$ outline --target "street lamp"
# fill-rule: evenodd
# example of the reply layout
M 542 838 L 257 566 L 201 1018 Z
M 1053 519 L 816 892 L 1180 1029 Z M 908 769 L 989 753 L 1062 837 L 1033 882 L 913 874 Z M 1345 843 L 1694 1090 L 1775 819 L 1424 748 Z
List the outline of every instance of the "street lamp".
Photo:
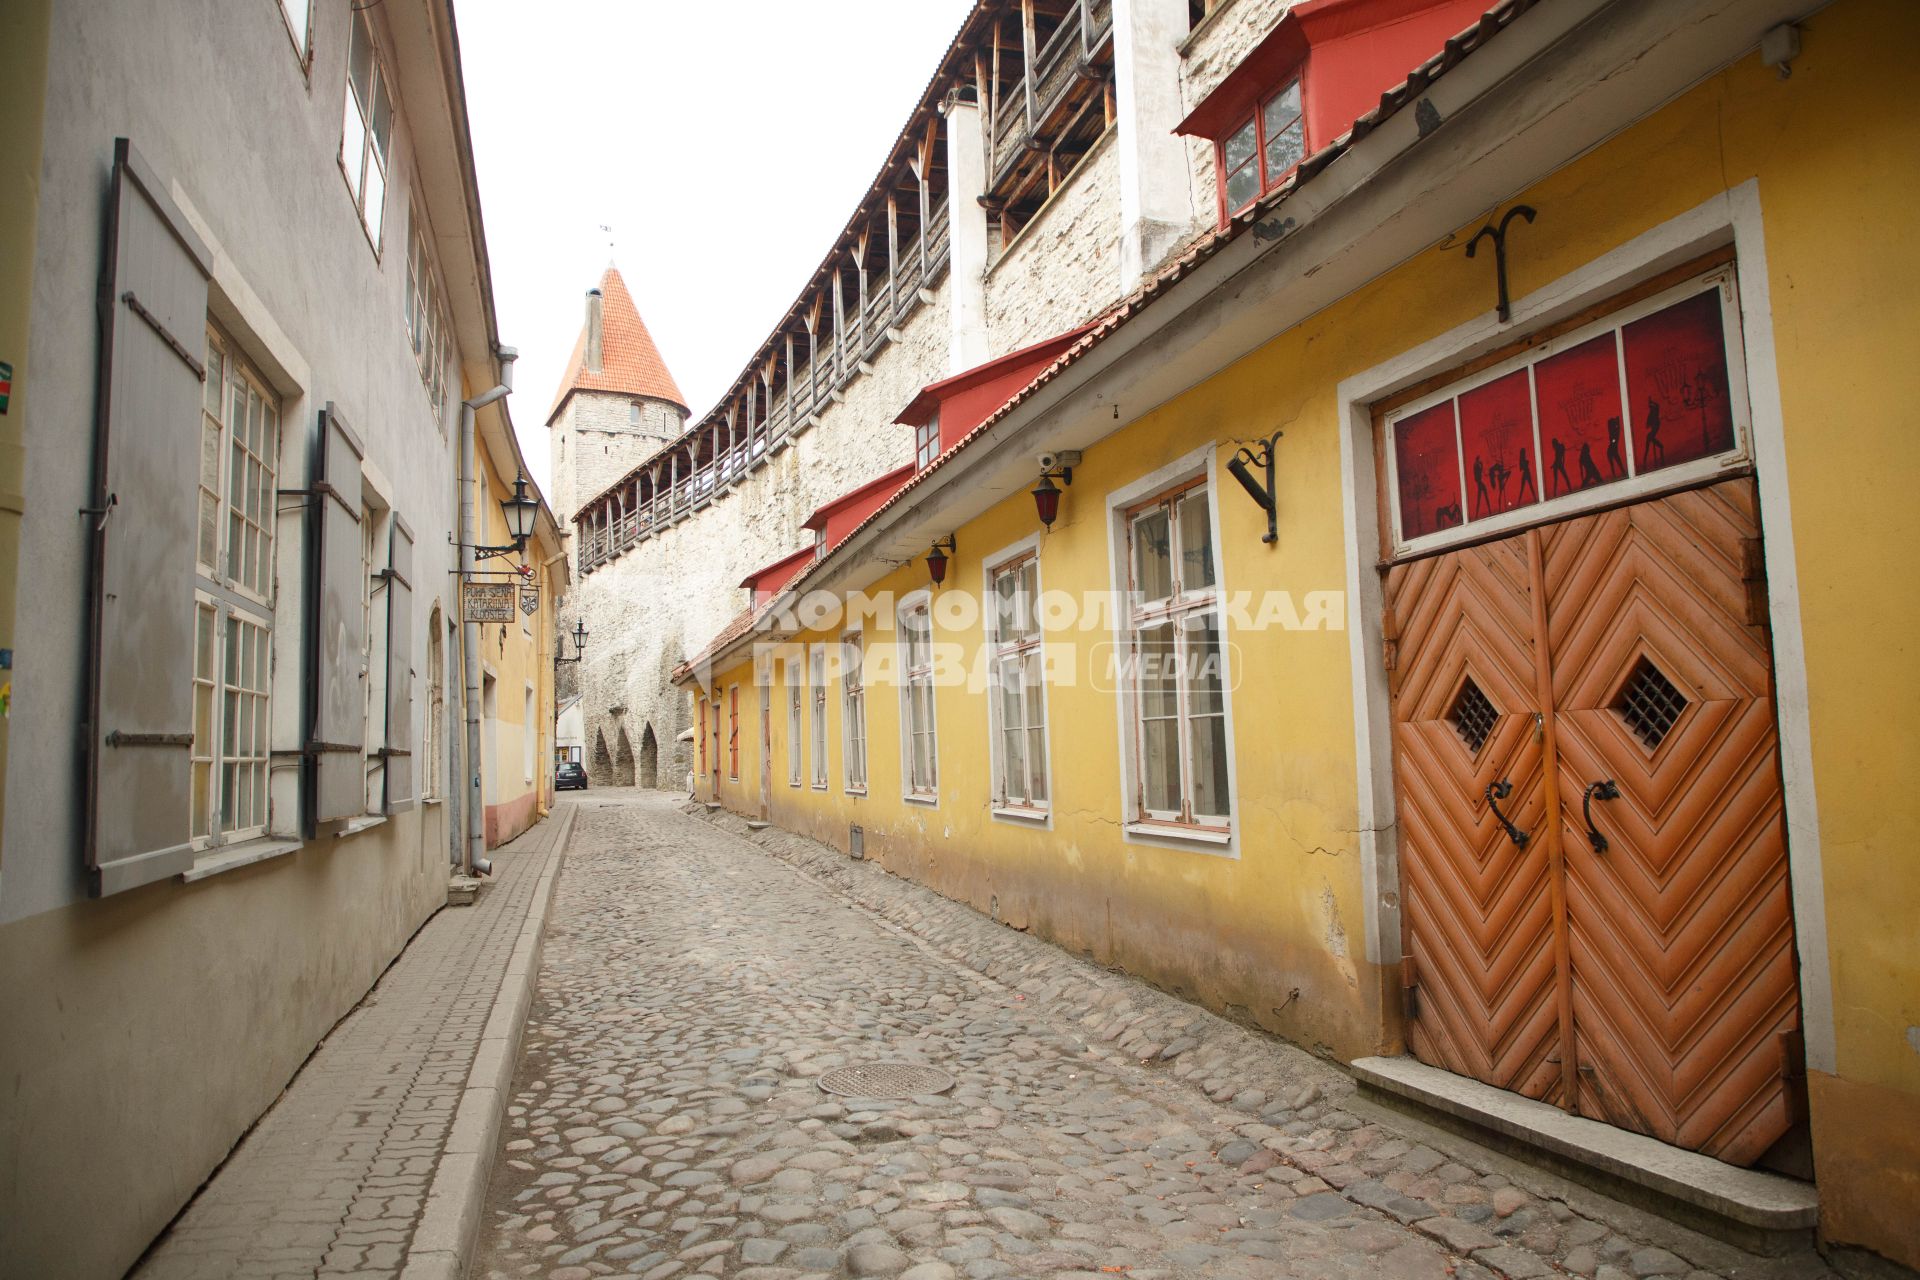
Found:
M 937 587 L 944 581 L 950 556 L 957 552 L 957 543 L 952 534 L 943 539 L 935 540 L 926 558 L 928 570 L 932 584 Z
M 564 657 L 556 653 L 555 660 L 556 665 L 567 663 L 580 662 L 589 634 L 583 619 L 576 622 L 576 626 L 571 635 L 576 648 L 576 655 L 571 658 Z M 561 644 L 564 645 L 564 637 Z
M 523 550 L 532 537 L 540 505 L 539 500 L 531 495 L 524 472 L 516 475 L 513 494 L 500 502 L 512 543 L 501 546 L 477 546 L 473 548 L 477 560 L 519 553 Z

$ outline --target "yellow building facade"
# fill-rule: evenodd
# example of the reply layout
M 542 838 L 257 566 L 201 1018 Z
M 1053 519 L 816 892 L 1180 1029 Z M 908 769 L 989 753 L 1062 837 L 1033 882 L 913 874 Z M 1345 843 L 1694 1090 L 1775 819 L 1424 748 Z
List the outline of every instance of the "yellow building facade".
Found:
M 1410 508 L 1393 524 L 1394 421 L 1453 391 L 1527 362 L 1635 324 L 1691 297 L 1720 298 L 1741 444 L 1727 469 L 1637 494 L 1682 504 L 1736 480 L 1754 505 L 1747 630 L 1771 651 L 1770 816 L 1786 842 L 1781 872 L 1761 878 L 1784 911 L 1781 1123 L 1809 1130 L 1824 1236 L 1920 1266 L 1920 864 L 1905 853 L 1920 759 L 1920 677 L 1897 659 L 1920 602 L 1899 566 L 1920 459 L 1910 437 L 1920 268 L 1909 230 L 1920 187 L 1920 128 L 1893 101 L 1920 16 L 1896 0 L 1841 0 L 1801 20 L 1787 73 L 1722 11 L 1686 36 L 1648 29 L 1592 38 L 1525 13 L 1401 97 L 1409 109 L 1357 131 L 1340 157 L 1236 227 L 1177 265 L 767 607 L 756 628 L 718 643 L 681 677 L 697 703 L 696 795 L 864 856 L 1006 922 L 1342 1061 L 1403 1053 L 1442 996 L 1410 922 L 1409 737 L 1399 737 L 1395 662 L 1426 623 L 1385 609 L 1424 547 Z M 1224 624 L 1178 643 L 1219 648 L 1224 690 L 1182 687 L 1185 787 L 1145 796 L 1143 721 L 1112 661 L 1142 647 L 1124 619 L 1141 598 L 1133 535 L 1166 540 L 1169 563 L 1211 597 Z M 1028 559 L 1044 679 L 1015 712 L 989 675 L 1026 633 L 982 620 L 996 567 Z M 1512 319 L 1494 316 L 1494 263 L 1462 252 L 1477 230 L 1518 204 L 1535 214 L 1508 227 Z M 1228 472 L 1238 450 L 1274 434 L 1276 531 Z M 1052 528 L 1036 519 L 1031 458 L 1058 447 L 1083 451 Z M 1008 775 L 1010 718 L 1044 762 L 1043 798 Z M 880 602 L 809 625 L 805 593 Z M 1686 1134 L 1679 1145 L 1737 1153 L 1761 1139 Z M 944 585 L 931 588 L 924 548 L 952 536 Z M 1533 843 L 1559 866 L 1583 865 L 1579 839 Z M 900 633 L 926 606 L 926 657 Z M 1204 816 L 1224 817 L 1156 829 L 1146 811 Z M 1675 978 L 1683 993 L 1723 980 L 1704 968 Z M 1560 800 L 1572 837 L 1616 820 L 1576 828 L 1577 792 Z M 1430 104 L 1459 132 L 1411 126 Z M 932 770 L 914 756 L 914 727 L 929 737 Z M 1173 494 L 1164 525 L 1140 513 Z M 1367 185 L 1394 209 L 1372 215 Z M 1527 84 L 1560 68 L 1551 91 Z
M 513 586 L 515 621 L 477 623 L 480 676 L 480 764 L 485 844 L 489 849 L 509 842 L 551 811 L 554 799 L 552 762 L 556 724 L 554 651 L 556 607 L 569 582 L 563 535 L 543 500 L 535 516 L 533 535 L 521 552 L 479 561 L 475 582 Z M 478 424 L 478 474 L 475 483 L 476 542 L 485 547 L 505 547 L 513 541 L 502 504 L 515 497 L 515 479 L 525 476 L 525 462 L 503 414 L 499 420 L 483 417 Z M 525 491 L 539 497 L 528 480 Z

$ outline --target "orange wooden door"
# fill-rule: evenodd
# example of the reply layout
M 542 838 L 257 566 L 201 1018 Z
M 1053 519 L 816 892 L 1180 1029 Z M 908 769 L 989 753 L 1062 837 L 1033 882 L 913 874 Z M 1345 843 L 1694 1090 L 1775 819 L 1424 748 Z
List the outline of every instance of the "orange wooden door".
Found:
M 1388 634 L 1392 641 L 1393 728 L 1406 951 L 1417 972 L 1417 1015 L 1408 1022 L 1409 1047 L 1421 1060 L 1533 1098 L 1558 1100 L 1561 1092 L 1559 984 L 1563 965 L 1554 940 L 1557 899 L 1543 842 L 1547 805 L 1532 568 L 1526 535 L 1396 566 L 1387 575 Z M 1492 812 L 1486 788 L 1503 781 L 1512 788 L 1498 806 L 1529 838 L 1518 846 Z
M 1787 1132 L 1793 1118 L 1786 1077 L 1799 1011 L 1770 646 L 1761 599 L 1758 510 L 1753 481 L 1744 478 L 1555 525 L 1542 530 L 1564 852 L 1577 1112 L 1735 1163 L 1750 1164 Z M 1605 849 L 1588 835 L 1587 806 Z

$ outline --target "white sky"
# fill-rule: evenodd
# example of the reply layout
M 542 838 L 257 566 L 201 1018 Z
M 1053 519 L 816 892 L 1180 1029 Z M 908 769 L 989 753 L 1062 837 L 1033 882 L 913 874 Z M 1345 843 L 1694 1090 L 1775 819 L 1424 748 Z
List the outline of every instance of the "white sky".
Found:
M 549 452 L 544 419 L 583 319 L 585 291 L 596 283 L 610 255 L 602 223 L 613 227 L 613 256 L 694 414 L 704 413 L 743 367 L 796 296 L 863 194 L 973 0 L 736 0 L 728 5 L 643 0 L 457 0 L 457 18 L 502 342 L 520 349 L 511 411 L 534 475 L 547 490 Z

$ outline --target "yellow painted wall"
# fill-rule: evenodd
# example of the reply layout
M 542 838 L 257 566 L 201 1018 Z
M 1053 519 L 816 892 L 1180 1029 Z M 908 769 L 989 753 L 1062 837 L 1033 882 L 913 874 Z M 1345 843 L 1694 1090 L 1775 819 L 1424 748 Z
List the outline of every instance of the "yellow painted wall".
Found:
M 554 605 L 560 593 L 564 562 L 548 566 L 547 561 L 561 552 L 553 539 L 538 535 L 522 553 L 479 562 L 482 570 L 507 570 L 524 563 L 532 566 L 540 603 L 538 611 L 511 624 L 480 625 L 482 670 L 495 677 L 495 723 L 482 722 L 483 792 L 487 813 L 486 835 L 489 847 L 506 843 L 551 810 L 553 799 L 554 690 L 553 667 Z M 511 542 L 501 502 L 513 495 L 512 476 L 502 479 L 482 447 L 476 504 L 479 544 L 495 546 Z M 530 681 L 535 689 L 533 722 L 526 721 L 525 693 Z M 528 739 L 532 738 L 531 779 L 527 772 Z M 508 581 L 501 576 L 488 576 L 479 581 Z
M 1841 0 L 1806 21 L 1802 54 L 1786 81 L 1751 56 L 1516 197 L 1540 210 L 1536 224 L 1515 228 L 1510 265 L 1515 295 L 1539 288 L 1734 185 L 1759 180 L 1802 607 L 1827 918 L 1823 923 L 1832 970 L 1838 1070 L 1811 1080 L 1825 1231 L 1919 1266 L 1920 1262 L 1920 881 L 1911 838 L 1920 817 L 1920 672 L 1905 656 L 1920 628 L 1920 600 L 1906 559 L 1920 531 L 1916 405 L 1920 403 L 1920 267 L 1912 212 L 1920 206 L 1920 125 L 1897 97 L 1920 39 L 1920 8 L 1895 0 Z M 1238 860 L 1122 843 L 1115 700 L 1086 682 L 1048 689 L 1055 825 L 1040 832 L 989 817 L 985 699 L 951 687 L 937 693 L 941 795 L 934 808 L 900 800 L 897 690 L 869 687 L 870 796 L 842 794 L 838 702 L 829 718 L 833 768 L 827 793 L 786 785 L 782 691 L 775 689 L 773 821 L 843 846 L 849 821 L 866 826 L 868 856 L 1011 923 L 1343 1058 L 1398 1048 L 1397 1013 L 1383 996 L 1391 979 L 1364 962 L 1347 636 L 1337 631 L 1230 632 L 1239 684 L 1232 697 L 1243 852 Z M 1104 494 L 1207 442 L 1223 464 L 1234 442 L 1285 428 L 1279 473 L 1280 545 L 1262 546 L 1263 515 L 1230 484 L 1218 494 L 1224 588 L 1305 592 L 1344 585 L 1336 384 L 1471 319 L 1488 304 L 1490 268 L 1449 246 L 1430 249 L 1089 451 L 1039 556 L 1043 589 L 1106 589 L 1109 577 Z M 948 582 L 978 592 L 982 554 L 1035 531 L 1031 500 L 1021 493 L 961 530 Z M 719 675 L 742 684 L 742 780 L 722 787 L 728 805 L 750 812 L 758 805 L 758 703 L 747 667 Z M 918 563 L 879 583 L 900 593 L 926 585 Z M 978 625 L 954 633 L 935 625 L 936 640 L 978 645 Z M 1094 662 L 1084 643 L 1076 663 L 1085 677 Z M 891 641 L 885 620 L 869 640 Z

